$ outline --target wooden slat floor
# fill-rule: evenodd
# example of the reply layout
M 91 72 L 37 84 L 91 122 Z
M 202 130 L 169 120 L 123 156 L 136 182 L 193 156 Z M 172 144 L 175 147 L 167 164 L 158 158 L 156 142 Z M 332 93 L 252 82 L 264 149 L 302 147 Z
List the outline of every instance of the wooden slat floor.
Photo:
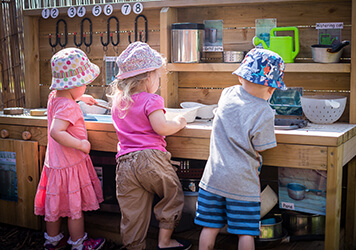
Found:
M 119 214 L 109 213 L 95 213 L 86 213 L 86 226 L 88 233 L 94 237 L 100 237 L 98 236 L 106 237 L 118 243 L 118 245 L 121 241 L 119 233 L 119 228 L 120 218 Z M 263 247 L 256 247 L 256 249 L 288 250 L 304 250 L 308 249 L 317 250 L 324 250 L 324 241 L 297 241 L 295 242 L 283 243 L 269 248 Z M 237 250 L 237 246 L 238 240 L 236 236 L 228 234 L 219 234 L 216 241 L 215 250 Z M 190 240 L 193 245 L 191 250 L 198 250 L 199 237 L 201 229 L 199 228 L 194 228 L 187 231 L 176 233 L 174 233 L 173 237 L 177 238 Z M 146 242 L 148 250 L 156 250 L 158 234 L 158 228 L 151 226 L 149 229 Z

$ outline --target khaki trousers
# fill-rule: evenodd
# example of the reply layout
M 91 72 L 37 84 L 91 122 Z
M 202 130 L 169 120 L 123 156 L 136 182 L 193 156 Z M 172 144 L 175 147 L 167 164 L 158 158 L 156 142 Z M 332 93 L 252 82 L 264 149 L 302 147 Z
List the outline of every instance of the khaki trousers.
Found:
M 120 230 L 121 235 L 124 246 L 128 249 L 145 249 L 145 240 L 151 217 L 152 205 L 155 193 L 162 199 L 154 206 L 154 213 L 159 223 L 159 228 L 172 229 L 178 224 L 181 217 L 184 203 L 184 197 L 180 181 L 173 167 L 170 163 L 171 155 L 169 152 L 164 152 L 157 150 L 148 149 L 134 152 L 122 156 L 117 159 L 116 178 L 116 193 L 122 216 Z

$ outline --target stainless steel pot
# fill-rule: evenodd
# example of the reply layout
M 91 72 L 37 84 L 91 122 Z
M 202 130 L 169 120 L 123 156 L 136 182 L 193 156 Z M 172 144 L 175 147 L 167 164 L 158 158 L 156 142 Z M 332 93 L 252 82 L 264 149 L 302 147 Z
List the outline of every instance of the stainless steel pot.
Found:
M 283 224 L 284 226 L 287 230 L 290 235 L 323 235 L 325 231 L 325 216 L 321 215 L 318 215 L 306 214 L 293 211 L 286 211 L 282 213 L 283 220 Z
M 333 46 L 331 45 L 324 45 L 316 44 L 311 46 L 312 55 L 313 59 L 314 62 L 323 63 L 335 63 L 339 62 L 340 59 L 343 52 L 344 47 L 348 45 L 350 41 L 343 41 L 343 42 Z
M 262 220 L 261 223 L 260 229 L 260 233 L 259 238 L 262 239 L 275 239 L 279 238 L 283 236 L 283 232 L 282 223 L 283 221 L 281 217 L 279 216 L 274 216 L 274 217 Z
M 243 51 L 224 51 L 224 62 L 227 63 L 238 63 L 242 62 L 243 58 L 244 58 L 245 52 Z
M 313 192 L 322 193 L 322 190 L 311 189 L 305 188 L 307 187 L 303 185 L 298 183 L 288 183 L 287 185 L 287 189 L 289 197 L 295 200 L 303 200 L 305 197 L 305 193 L 310 191 Z
M 203 43 L 204 24 L 192 23 L 173 23 L 172 26 L 172 40 L 171 61 L 174 63 L 196 63 L 200 62 L 201 55 Z

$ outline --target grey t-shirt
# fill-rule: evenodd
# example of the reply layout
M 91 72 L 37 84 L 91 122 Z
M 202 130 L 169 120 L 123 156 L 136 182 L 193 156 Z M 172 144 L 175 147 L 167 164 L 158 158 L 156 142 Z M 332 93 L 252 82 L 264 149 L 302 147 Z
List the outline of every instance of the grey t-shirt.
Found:
M 210 144 L 210 154 L 199 186 L 205 190 L 221 196 L 238 200 L 249 201 L 260 201 L 260 192 L 259 169 L 262 165 L 262 156 L 256 151 L 262 151 L 277 146 L 274 130 L 274 115 L 272 110 L 267 101 L 252 95 L 245 91 L 242 86 L 236 85 L 223 90 L 213 122 Z

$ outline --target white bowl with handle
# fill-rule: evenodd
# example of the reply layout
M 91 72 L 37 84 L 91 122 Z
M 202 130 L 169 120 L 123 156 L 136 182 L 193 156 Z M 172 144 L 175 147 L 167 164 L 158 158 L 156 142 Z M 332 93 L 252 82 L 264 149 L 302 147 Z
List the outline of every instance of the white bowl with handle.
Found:
M 89 105 L 82 101 L 81 102 L 80 100 L 79 105 L 81 109 L 84 114 L 105 114 L 107 110 L 107 109 L 100 107 L 99 107 L 95 105 Z M 104 100 L 100 99 L 95 99 L 98 103 L 100 105 L 108 107 L 108 102 Z
M 195 102 L 183 102 L 179 105 L 184 109 L 188 108 L 192 108 L 197 107 L 198 109 L 197 113 L 197 117 L 201 118 L 202 119 L 212 119 L 214 116 L 213 110 L 217 107 L 217 104 L 207 105 L 201 103 Z
M 172 120 L 176 117 L 180 115 L 184 116 L 188 124 L 189 123 L 194 122 L 197 114 L 198 108 L 199 107 L 195 107 L 191 108 L 185 108 L 187 109 L 179 108 L 165 108 L 166 111 L 165 116 L 167 120 Z

